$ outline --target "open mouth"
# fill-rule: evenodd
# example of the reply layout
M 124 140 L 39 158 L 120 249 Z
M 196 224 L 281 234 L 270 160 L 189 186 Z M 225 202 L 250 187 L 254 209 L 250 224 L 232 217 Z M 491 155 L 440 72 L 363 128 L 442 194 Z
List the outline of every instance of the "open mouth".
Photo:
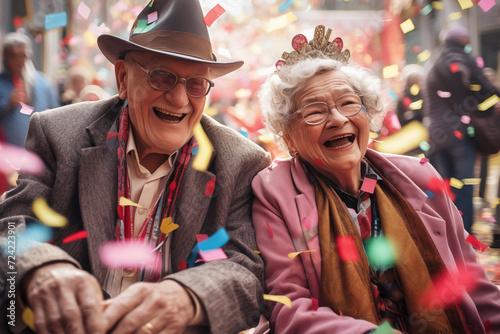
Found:
M 177 123 L 181 121 L 186 115 L 187 114 L 169 112 L 153 106 L 153 110 L 156 116 L 162 120 L 162 121 L 170 123 Z
M 339 136 L 329 140 L 322 144 L 328 148 L 340 149 L 348 147 L 353 143 L 356 137 L 354 134 L 348 134 L 340 136 Z

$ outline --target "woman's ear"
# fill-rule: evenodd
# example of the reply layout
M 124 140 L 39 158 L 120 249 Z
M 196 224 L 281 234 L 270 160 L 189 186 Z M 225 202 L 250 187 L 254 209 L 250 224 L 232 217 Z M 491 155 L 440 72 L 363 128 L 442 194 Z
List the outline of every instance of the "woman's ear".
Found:
M 126 61 L 120 59 L 116 61 L 115 66 L 115 74 L 117 86 L 118 93 L 119 97 L 121 100 L 125 100 L 127 97 L 127 89 L 126 85 L 127 71 Z
M 291 151 L 296 151 L 294 142 L 292 138 L 288 133 L 289 132 L 284 132 L 283 135 L 283 139 L 285 142 L 290 152 Z

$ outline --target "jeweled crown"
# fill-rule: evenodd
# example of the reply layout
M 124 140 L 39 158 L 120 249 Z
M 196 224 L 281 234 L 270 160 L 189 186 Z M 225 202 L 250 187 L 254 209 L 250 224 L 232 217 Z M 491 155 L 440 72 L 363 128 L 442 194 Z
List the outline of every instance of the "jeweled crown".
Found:
M 350 52 L 347 48 L 342 52 L 343 42 L 340 37 L 335 38 L 331 43 L 329 40 L 332 30 L 328 29 L 325 34 L 325 25 L 319 25 L 315 27 L 314 38 L 308 42 L 306 37 L 301 34 L 296 35 L 292 40 L 292 47 L 296 50 L 289 53 L 284 51 L 282 55 L 283 60 L 278 60 L 276 67 L 278 71 L 283 66 L 288 66 L 293 65 L 300 61 L 308 58 L 308 53 L 315 50 L 320 52 L 327 57 L 344 63 L 348 63 L 350 56 Z

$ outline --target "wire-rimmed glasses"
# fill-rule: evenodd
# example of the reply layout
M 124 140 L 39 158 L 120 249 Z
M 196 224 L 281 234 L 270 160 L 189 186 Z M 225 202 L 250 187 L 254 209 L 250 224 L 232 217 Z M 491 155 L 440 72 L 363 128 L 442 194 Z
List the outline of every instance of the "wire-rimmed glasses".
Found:
M 332 107 L 335 107 L 340 114 L 346 117 L 354 116 L 362 110 L 363 106 L 361 95 L 354 93 L 349 93 L 339 96 L 333 105 L 329 105 L 325 102 L 316 102 L 310 103 L 295 112 L 301 114 L 305 122 L 310 125 L 319 125 L 326 121 L 331 111 Z

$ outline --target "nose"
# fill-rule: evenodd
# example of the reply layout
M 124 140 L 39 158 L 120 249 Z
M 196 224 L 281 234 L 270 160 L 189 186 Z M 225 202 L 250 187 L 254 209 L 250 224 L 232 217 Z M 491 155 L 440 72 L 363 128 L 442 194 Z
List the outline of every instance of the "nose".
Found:
M 168 91 L 165 92 L 164 95 L 168 102 L 172 105 L 176 107 L 182 108 L 189 104 L 190 100 L 189 101 L 189 96 L 187 94 L 185 83 L 185 79 L 178 79 L 177 83 L 176 84 L 173 88 Z
M 346 123 L 349 122 L 349 118 L 341 114 L 338 110 L 335 104 L 330 107 L 330 111 L 327 118 L 327 122 L 330 126 L 341 127 Z

